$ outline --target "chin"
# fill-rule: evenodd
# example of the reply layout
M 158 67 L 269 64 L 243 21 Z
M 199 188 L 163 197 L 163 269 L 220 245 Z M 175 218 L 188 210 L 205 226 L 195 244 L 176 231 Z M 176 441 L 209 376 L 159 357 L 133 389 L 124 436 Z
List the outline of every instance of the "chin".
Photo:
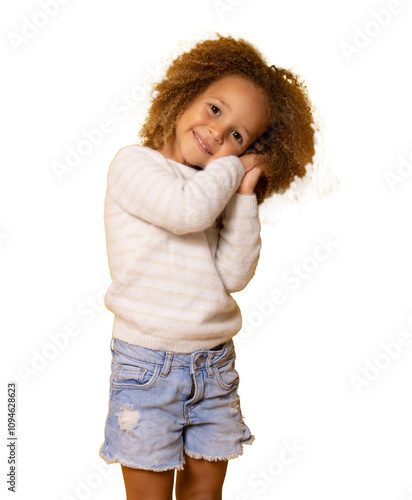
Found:
M 189 154 L 184 156 L 184 161 L 187 166 L 194 167 L 192 168 L 202 169 L 207 165 L 208 161 L 199 161 L 199 156 L 197 155 Z
M 206 165 L 201 165 L 193 163 L 187 163 L 188 165 L 189 166 L 193 168 L 198 170 L 202 170 L 204 169 Z
M 186 145 L 182 147 L 181 152 L 185 163 L 191 167 L 201 169 L 205 168 L 208 163 L 214 159 L 213 155 L 205 155 L 200 152 L 194 145 L 190 144 L 186 144 Z
M 189 156 L 185 157 L 182 163 L 183 164 L 185 165 L 199 170 L 204 168 L 205 165 L 201 165 L 197 162 L 195 158 L 192 158 Z

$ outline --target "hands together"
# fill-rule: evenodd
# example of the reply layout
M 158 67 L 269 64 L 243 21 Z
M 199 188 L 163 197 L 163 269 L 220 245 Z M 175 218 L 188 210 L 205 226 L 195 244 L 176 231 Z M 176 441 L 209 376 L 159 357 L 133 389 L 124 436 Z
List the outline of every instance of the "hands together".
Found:
M 258 163 L 258 155 L 252 154 L 247 154 L 239 157 L 245 169 L 245 174 L 238 189 L 235 193 L 247 195 L 252 195 L 263 170 Z

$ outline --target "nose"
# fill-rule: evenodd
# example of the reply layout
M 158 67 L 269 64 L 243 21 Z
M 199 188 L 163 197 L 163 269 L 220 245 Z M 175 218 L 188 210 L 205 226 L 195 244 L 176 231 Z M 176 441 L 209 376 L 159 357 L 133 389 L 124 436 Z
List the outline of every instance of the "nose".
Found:
M 222 143 L 223 141 L 224 136 L 225 132 L 225 128 L 223 124 L 221 123 L 211 123 L 209 127 L 209 131 L 213 140 L 219 143 Z

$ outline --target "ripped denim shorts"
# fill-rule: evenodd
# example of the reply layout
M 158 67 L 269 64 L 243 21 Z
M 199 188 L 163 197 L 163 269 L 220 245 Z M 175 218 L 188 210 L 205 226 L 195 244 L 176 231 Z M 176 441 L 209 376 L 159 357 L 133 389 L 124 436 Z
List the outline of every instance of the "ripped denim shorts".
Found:
M 173 469 L 183 469 L 185 452 L 190 457 L 214 461 L 234 458 L 242 454 L 242 446 L 253 442 L 254 438 L 243 420 L 238 393 L 239 376 L 235 368 L 235 353 L 233 340 L 209 350 L 200 350 L 186 354 L 147 349 L 115 339 L 111 340 L 112 360 L 109 408 L 105 428 L 105 440 L 100 449 L 100 456 L 108 463 L 117 463 L 134 468 L 158 471 Z

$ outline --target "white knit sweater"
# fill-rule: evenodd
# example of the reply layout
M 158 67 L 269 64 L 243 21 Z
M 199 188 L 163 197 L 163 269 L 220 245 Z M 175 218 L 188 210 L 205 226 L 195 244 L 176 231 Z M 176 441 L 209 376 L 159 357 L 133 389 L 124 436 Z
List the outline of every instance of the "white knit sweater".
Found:
M 241 316 L 239 308 L 230 293 L 242 290 L 254 275 L 261 247 L 260 228 L 256 195 L 242 195 L 236 193 L 244 174 L 244 167 L 237 156 L 230 156 L 212 161 L 202 170 L 180 164 L 147 147 L 132 145 L 119 150 L 109 168 L 104 212 L 108 260 L 112 282 L 105 295 L 105 306 L 114 314 L 113 337 L 146 348 L 184 353 L 211 348 L 232 338 L 241 328 Z M 223 211 L 223 227 L 219 230 L 216 219 Z

